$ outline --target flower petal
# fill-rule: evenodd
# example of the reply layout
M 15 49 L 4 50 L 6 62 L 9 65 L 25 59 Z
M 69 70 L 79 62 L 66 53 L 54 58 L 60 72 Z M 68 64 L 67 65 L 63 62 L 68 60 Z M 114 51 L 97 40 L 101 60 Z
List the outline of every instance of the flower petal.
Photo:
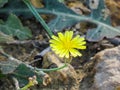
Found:
M 78 54 L 78 56 L 82 56 L 82 55 L 78 50 L 74 49 L 70 49 L 70 52 L 72 56 L 76 57 Z
M 65 55 L 65 54 L 69 51 L 64 49 L 60 54 L 60 57 L 64 57 Z
M 53 35 L 52 38 L 57 41 L 61 41 L 60 40 L 57 36 Z
M 82 46 L 80 45 L 75 47 L 78 49 L 86 49 L 86 46 Z
M 73 31 L 66 31 L 65 33 L 65 37 L 67 41 L 70 41 L 72 39 L 73 35 Z
M 67 58 L 69 58 L 69 51 L 68 51 L 65 56 Z
M 64 42 L 64 38 L 65 38 L 63 34 L 60 32 L 59 31 L 58 36 L 62 42 L 63 40 Z

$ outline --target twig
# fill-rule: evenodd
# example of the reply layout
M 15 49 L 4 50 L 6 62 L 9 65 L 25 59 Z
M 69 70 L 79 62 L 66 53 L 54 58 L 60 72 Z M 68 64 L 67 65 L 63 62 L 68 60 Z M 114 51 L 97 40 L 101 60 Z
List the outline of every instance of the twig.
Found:
M 30 65 L 42 59 L 40 58 L 36 59 L 35 60 L 30 62 L 29 65 Z
M 20 44 L 18 45 L 25 44 L 32 44 L 36 42 L 39 42 L 41 44 L 47 44 L 49 43 L 44 40 L 43 41 L 37 40 L 28 40 L 22 41 L 14 40 L 13 42 L 9 42 L 1 43 L 0 44 Z
M 50 47 L 48 47 L 45 49 L 36 56 L 43 56 L 47 53 L 46 52 L 50 51 Z M 30 62 L 29 64 L 31 65 L 31 64 L 40 60 L 42 59 L 40 58 L 39 58 L 35 59 L 35 60 Z
M 38 55 L 43 56 L 47 53 L 46 52 L 50 51 L 50 47 L 47 47 L 47 48 L 43 50 L 43 51 L 38 54 Z

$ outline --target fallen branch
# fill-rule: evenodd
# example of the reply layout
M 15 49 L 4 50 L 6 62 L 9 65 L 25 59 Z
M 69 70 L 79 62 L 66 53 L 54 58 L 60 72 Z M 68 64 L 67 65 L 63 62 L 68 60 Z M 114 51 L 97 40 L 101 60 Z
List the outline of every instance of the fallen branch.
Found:
M 27 40 L 23 41 L 15 40 L 11 42 L 6 42 L 2 43 L 4 42 L 0 43 L 1 44 L 9 44 L 7 45 L 12 44 L 22 45 L 25 44 L 32 44 L 38 42 L 40 43 L 38 44 L 47 44 L 49 43 L 44 40 L 40 41 L 41 40 Z

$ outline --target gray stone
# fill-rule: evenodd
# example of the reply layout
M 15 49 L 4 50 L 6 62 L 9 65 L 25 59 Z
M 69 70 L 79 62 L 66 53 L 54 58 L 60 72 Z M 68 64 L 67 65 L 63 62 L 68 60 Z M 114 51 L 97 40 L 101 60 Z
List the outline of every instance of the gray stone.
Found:
M 117 86 L 120 86 L 120 46 L 110 49 L 106 49 L 98 53 L 94 56 L 94 59 L 98 61 L 98 62 L 95 67 L 96 72 L 94 78 L 94 86 L 93 84 L 94 90 L 115 90 Z

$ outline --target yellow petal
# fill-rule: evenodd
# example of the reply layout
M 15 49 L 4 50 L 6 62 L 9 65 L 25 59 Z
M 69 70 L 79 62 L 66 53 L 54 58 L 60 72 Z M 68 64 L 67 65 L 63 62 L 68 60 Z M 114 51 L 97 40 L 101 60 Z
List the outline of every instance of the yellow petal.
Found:
M 61 43 L 55 40 L 50 40 L 49 42 L 53 44 L 58 44 Z
M 78 41 L 82 42 L 83 41 L 86 39 L 84 37 L 80 37 Z
M 67 58 L 69 58 L 69 51 L 68 51 L 65 56 Z
M 83 41 L 78 44 L 80 45 L 85 45 L 86 43 L 87 42 Z
M 53 35 L 52 38 L 57 41 L 61 41 L 60 40 L 57 36 Z
M 58 34 L 58 35 L 61 41 L 63 41 L 65 37 L 64 36 L 60 31 Z
M 63 49 L 60 53 L 60 57 L 64 57 L 66 52 L 65 48 L 64 51 Z
M 50 44 L 50 46 L 55 48 L 57 46 L 54 44 Z
M 52 50 L 55 50 L 56 54 L 60 54 L 62 50 L 54 49 Z
M 74 52 L 74 49 L 71 49 L 69 50 L 72 56 L 76 57 L 77 56 Z
M 71 40 L 73 35 L 73 31 L 66 31 L 65 33 L 65 37 L 67 41 L 70 41 Z
M 81 41 L 85 39 L 81 38 L 81 40 L 79 36 L 76 37 L 71 40 L 72 45 L 71 46 L 71 47 L 76 48 L 78 48 L 83 45 L 87 43 L 85 41 Z
M 66 48 L 64 52 L 63 51 L 64 56 L 69 52 Z
M 78 42 L 80 37 L 78 34 L 77 36 L 72 39 L 71 42 Z
M 78 50 L 74 49 L 70 49 L 70 52 L 72 56 L 76 57 L 78 54 L 78 56 L 82 56 L 82 55 Z
M 80 46 L 82 45 L 75 47 L 78 49 L 86 49 L 86 46 Z

